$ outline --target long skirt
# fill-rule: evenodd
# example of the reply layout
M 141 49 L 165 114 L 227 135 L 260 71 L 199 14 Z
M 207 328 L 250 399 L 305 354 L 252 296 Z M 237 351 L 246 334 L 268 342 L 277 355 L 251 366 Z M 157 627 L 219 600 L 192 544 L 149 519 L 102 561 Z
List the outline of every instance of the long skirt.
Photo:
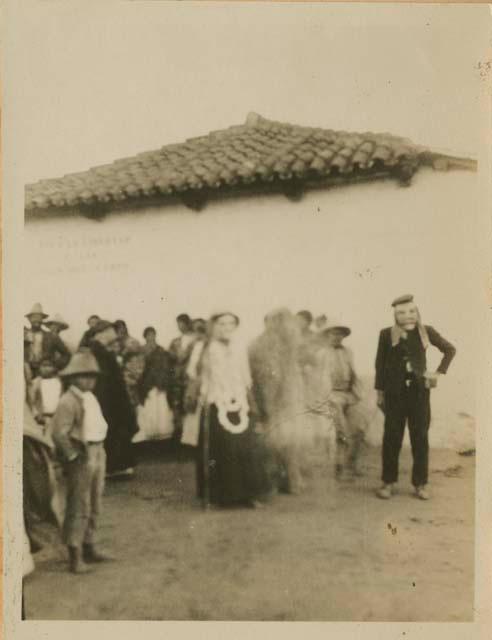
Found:
M 224 506 L 244 503 L 255 498 L 262 492 L 264 485 L 264 472 L 258 452 L 255 434 L 250 423 L 247 430 L 239 434 L 232 434 L 223 428 L 218 419 L 218 411 L 216 406 L 212 404 L 208 409 L 209 436 L 208 475 L 209 497 L 211 503 Z M 206 415 L 204 410 L 201 417 L 199 438 L 196 463 L 197 473 L 197 492 L 199 498 L 203 498 L 205 490 L 205 475 L 204 436 Z
M 22 574 L 23 578 L 32 573 L 35 569 L 34 560 L 31 551 L 31 545 L 26 531 L 25 524 L 24 525 L 23 536 L 24 540 L 23 551 L 23 572 Z
M 128 434 L 127 430 L 118 429 L 116 425 L 108 424 L 108 433 L 104 444 L 107 456 L 107 473 L 110 474 L 124 471 L 136 465 L 136 460 L 135 451 L 131 440 L 133 435 Z
M 62 521 L 62 506 L 51 453 L 47 446 L 34 438 L 24 435 L 23 440 L 23 504 L 25 528 L 32 547 L 37 548 L 39 544 L 38 535 L 42 523 L 48 523 L 58 528 Z
M 165 393 L 153 387 L 149 393 L 144 404 L 137 407 L 137 419 L 139 430 L 132 439 L 134 443 L 150 440 L 160 440 L 172 437 L 174 428 L 173 423 L 173 415 L 168 403 L 167 397 Z

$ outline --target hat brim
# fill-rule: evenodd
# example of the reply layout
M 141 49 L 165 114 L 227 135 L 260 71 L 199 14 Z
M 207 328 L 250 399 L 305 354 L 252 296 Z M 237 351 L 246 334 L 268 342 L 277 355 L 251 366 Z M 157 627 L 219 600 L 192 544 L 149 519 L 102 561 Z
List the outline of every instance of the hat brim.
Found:
M 351 334 L 351 329 L 347 327 L 343 326 L 341 326 L 335 325 L 337 326 L 332 326 L 322 330 L 322 333 L 329 333 L 333 331 L 341 331 L 344 335 L 345 338 Z
M 97 377 L 101 375 L 101 371 L 89 370 L 78 370 L 80 371 L 74 370 L 70 371 L 68 368 L 67 370 L 63 370 L 58 373 L 59 377 L 63 377 L 65 378 L 78 376 Z
M 49 317 L 49 314 L 39 312 L 30 312 L 27 314 L 25 314 L 25 317 L 29 319 L 30 318 L 33 316 L 39 315 L 40 316 L 44 319 Z
M 394 308 L 401 305 L 406 305 L 412 303 L 414 303 L 414 296 L 409 294 L 407 295 L 401 296 L 393 301 L 391 306 Z
M 68 329 L 69 327 L 69 325 L 63 322 L 61 322 L 54 320 L 49 320 L 44 322 L 44 323 L 46 326 L 55 325 L 61 327 L 61 329 Z

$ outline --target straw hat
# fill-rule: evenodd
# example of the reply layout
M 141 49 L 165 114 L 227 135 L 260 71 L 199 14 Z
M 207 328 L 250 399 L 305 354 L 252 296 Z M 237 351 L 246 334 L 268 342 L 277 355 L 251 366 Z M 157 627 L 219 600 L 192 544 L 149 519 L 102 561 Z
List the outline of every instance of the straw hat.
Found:
M 44 323 L 46 325 L 56 325 L 60 326 L 62 330 L 65 330 L 69 328 L 69 325 L 67 324 L 59 313 L 58 313 L 53 316 L 49 317 Z
M 96 360 L 92 353 L 89 351 L 79 351 L 73 355 L 69 363 L 66 368 L 59 372 L 59 377 L 66 377 L 80 375 L 96 375 L 100 374 L 100 370 Z
M 25 315 L 25 317 L 29 318 L 33 315 L 40 315 L 44 318 L 48 318 L 48 314 L 44 313 L 42 306 L 40 303 L 35 303 L 32 308 L 30 312 Z
M 336 321 L 327 319 L 319 328 L 320 333 L 327 333 L 334 330 L 338 330 L 344 333 L 345 338 L 351 334 L 351 329 L 345 325 Z

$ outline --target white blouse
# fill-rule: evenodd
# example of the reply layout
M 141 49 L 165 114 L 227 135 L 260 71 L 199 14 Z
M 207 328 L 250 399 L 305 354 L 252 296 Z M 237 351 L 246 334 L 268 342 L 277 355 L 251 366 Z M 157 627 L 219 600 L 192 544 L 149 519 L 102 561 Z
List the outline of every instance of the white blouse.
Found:
M 217 407 L 219 421 L 225 429 L 233 433 L 240 433 L 247 429 L 249 411 L 248 390 L 251 385 L 251 379 L 246 351 L 233 342 L 225 343 L 214 339 L 208 346 L 203 358 L 201 385 L 201 398 L 208 404 L 213 404 Z M 240 419 L 240 425 L 233 425 L 228 418 L 229 412 L 239 413 Z
M 51 415 L 55 413 L 62 393 L 62 385 L 60 379 L 56 377 L 51 378 L 41 378 L 40 385 L 43 409 L 43 413 Z

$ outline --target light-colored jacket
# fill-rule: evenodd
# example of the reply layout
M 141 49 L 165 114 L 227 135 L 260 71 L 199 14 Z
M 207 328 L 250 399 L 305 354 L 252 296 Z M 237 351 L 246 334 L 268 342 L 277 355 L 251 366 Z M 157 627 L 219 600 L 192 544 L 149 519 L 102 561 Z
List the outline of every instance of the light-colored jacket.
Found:
M 75 457 L 81 450 L 85 451 L 87 447 L 83 426 L 84 424 L 84 414 L 83 399 L 76 394 L 72 389 L 68 389 L 62 396 L 52 420 L 52 438 L 57 448 L 67 461 Z
M 361 382 L 356 372 L 354 364 L 354 360 L 352 352 L 348 347 L 342 346 L 336 349 L 331 347 L 324 348 L 321 353 L 323 380 L 327 388 L 331 387 L 332 391 L 344 391 L 352 394 L 356 400 L 361 400 L 363 395 L 363 391 Z M 337 384 L 342 386 L 337 389 Z

